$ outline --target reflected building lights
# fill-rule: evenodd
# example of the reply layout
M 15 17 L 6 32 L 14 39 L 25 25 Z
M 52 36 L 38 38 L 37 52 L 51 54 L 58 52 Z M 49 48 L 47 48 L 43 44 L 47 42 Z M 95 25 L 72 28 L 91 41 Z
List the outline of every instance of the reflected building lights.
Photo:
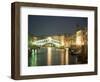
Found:
M 45 48 L 47 49 L 46 53 L 47 55 L 46 59 L 47 57 L 47 63 L 48 65 L 52 65 L 52 59 L 53 55 L 52 57 L 53 53 L 52 50 L 54 47 L 56 53 L 56 49 L 57 49 L 59 50 L 61 55 L 60 56 L 60 60 L 61 60 L 60 64 L 62 65 L 67 64 L 65 65 L 69 64 L 69 51 L 70 53 L 69 49 L 73 49 L 73 48 L 77 49 L 79 47 L 80 49 L 82 45 L 83 46 L 87 44 L 87 38 L 86 34 L 87 36 L 87 31 L 79 30 L 77 31 L 76 32 L 76 33 L 71 35 L 63 34 L 65 35 L 60 35 L 48 36 L 50 37 L 46 36 L 42 36 L 46 38 L 41 39 L 41 37 L 37 38 L 39 37 L 33 37 L 33 40 L 29 42 L 32 43 L 33 46 L 34 44 L 33 48 L 38 49 L 36 48 L 42 49 L 40 48 Z M 33 58 L 32 65 L 36 65 L 37 57 L 37 56 L 33 54 L 38 53 L 35 51 L 31 51 L 33 52 L 32 55 Z M 86 51 L 87 50 L 83 51 L 86 52 Z
M 52 60 L 52 56 L 51 47 L 47 47 L 47 64 L 50 65 L 53 63 L 51 62 Z

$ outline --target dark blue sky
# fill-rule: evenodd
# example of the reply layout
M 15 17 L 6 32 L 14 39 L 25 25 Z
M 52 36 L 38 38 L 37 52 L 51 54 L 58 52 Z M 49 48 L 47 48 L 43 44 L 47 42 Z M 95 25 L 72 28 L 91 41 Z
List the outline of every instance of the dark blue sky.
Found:
M 50 35 L 65 34 L 63 33 L 69 34 L 73 34 L 76 30 L 77 29 L 76 26 L 78 25 L 82 28 L 87 27 L 87 18 L 79 17 L 68 17 L 54 16 L 43 16 L 33 15 L 29 15 L 28 18 L 28 30 L 29 34 L 32 34 L 37 36 L 44 35 Z

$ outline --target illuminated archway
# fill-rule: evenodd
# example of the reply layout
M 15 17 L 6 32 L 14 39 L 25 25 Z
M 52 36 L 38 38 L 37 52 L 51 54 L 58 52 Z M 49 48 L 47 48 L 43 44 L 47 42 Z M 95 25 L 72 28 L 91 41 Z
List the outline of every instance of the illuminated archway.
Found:
M 53 39 L 50 37 L 48 37 L 48 38 L 40 40 L 38 40 L 31 43 L 34 45 L 39 46 L 43 46 L 47 44 L 52 44 L 56 46 L 56 47 L 60 47 L 61 46 L 61 42 L 57 40 Z

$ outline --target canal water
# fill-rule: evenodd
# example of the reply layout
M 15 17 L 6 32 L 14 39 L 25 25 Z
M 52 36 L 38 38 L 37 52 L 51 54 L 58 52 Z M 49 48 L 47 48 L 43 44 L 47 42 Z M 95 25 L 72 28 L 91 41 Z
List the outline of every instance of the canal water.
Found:
M 52 47 L 46 47 L 48 48 L 43 47 L 42 48 L 35 50 L 37 49 L 32 49 L 31 53 L 29 53 L 28 60 L 28 66 L 42 66 L 55 65 L 64 65 L 65 63 L 65 50 L 63 49 L 59 49 Z

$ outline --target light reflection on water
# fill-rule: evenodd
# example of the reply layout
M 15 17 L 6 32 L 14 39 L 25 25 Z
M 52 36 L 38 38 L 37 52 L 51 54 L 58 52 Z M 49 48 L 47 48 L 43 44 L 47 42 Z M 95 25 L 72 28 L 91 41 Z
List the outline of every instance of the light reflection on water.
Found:
M 43 47 L 37 50 L 35 49 L 36 50 L 32 50 L 32 52 L 31 56 L 29 60 L 30 64 L 29 66 L 41 66 L 54 65 L 61 65 L 68 64 L 67 60 L 68 61 L 67 59 L 69 59 L 65 57 L 67 57 L 66 54 L 65 50 L 63 49 L 58 49 L 51 47 L 46 47 L 48 48 Z
M 51 62 L 52 60 L 52 51 L 51 47 L 48 47 L 47 50 L 47 64 L 50 65 L 53 63 Z

